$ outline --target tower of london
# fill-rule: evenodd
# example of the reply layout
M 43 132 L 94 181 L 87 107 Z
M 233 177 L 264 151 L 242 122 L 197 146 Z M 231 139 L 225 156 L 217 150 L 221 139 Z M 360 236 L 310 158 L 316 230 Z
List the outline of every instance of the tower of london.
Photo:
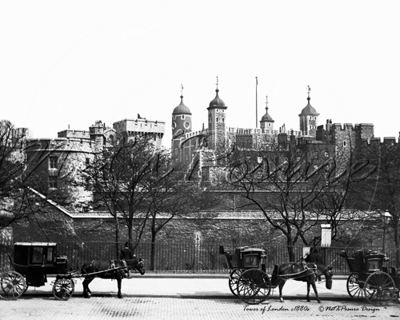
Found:
M 287 129 L 285 123 L 276 130 L 275 121 L 269 112 L 268 96 L 266 102 L 265 112 L 259 120 L 260 128 L 237 128 L 228 126 L 229 108 L 221 98 L 217 83 L 216 93 L 206 109 L 208 113 L 208 126 L 196 131 L 192 128 L 192 114 L 190 108 L 184 104 L 183 93 L 180 97 L 180 104 L 172 111 L 172 133 L 171 150 L 174 161 L 187 165 L 189 175 L 198 170 L 202 171 L 201 175 L 208 174 L 211 169 L 216 166 L 215 159 L 233 144 L 239 149 L 248 150 L 257 150 L 273 144 L 278 144 L 285 149 L 289 143 L 296 146 L 313 144 L 314 149 L 325 154 L 333 153 L 339 148 L 348 152 L 354 149 L 364 141 L 369 141 L 374 138 L 374 125 L 370 123 L 348 124 L 333 123 L 329 118 L 324 125 L 318 125 L 319 113 L 311 104 L 310 87 L 308 87 L 307 98 L 307 104 L 301 110 L 299 114 L 299 130 Z

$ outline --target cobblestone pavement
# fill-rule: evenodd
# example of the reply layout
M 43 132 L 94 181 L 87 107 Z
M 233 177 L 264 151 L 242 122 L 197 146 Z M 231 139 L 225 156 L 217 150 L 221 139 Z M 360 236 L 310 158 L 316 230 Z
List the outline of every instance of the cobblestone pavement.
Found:
M 376 307 L 359 302 L 340 302 L 323 300 L 320 305 L 315 301 L 307 303 L 304 299 L 287 300 L 282 303 L 275 299 L 270 300 L 260 305 L 246 305 L 237 299 L 231 298 L 218 299 L 198 298 L 147 297 L 143 298 L 131 297 L 120 299 L 110 296 L 98 296 L 86 299 L 80 297 L 72 298 L 67 301 L 59 301 L 50 296 L 30 296 L 11 301 L 0 301 L 0 320 L 38 319 L 42 320 L 83 319 L 87 320 L 94 319 L 98 320 L 105 319 L 160 319 L 227 319 L 231 320 L 238 319 L 301 319 L 314 317 L 332 319 L 355 318 L 395 319 L 400 317 L 400 310 L 399 306 Z
M 305 301 L 306 287 L 305 283 L 289 280 L 283 290 L 285 300 L 282 304 L 278 299 L 277 290 L 273 290 L 269 299 L 261 305 L 249 306 L 233 296 L 229 289 L 227 276 L 220 278 L 210 277 L 206 278 L 166 277 L 151 276 L 147 277 L 140 276 L 124 280 L 122 286 L 123 299 L 118 299 L 116 294 L 117 288 L 116 281 L 96 279 L 89 285 L 93 294 L 91 299 L 82 298 L 82 279 L 77 278 L 74 295 L 67 301 L 57 301 L 52 294 L 52 278 L 45 286 L 37 288 L 29 288 L 25 294 L 17 300 L 0 300 L 0 320 L 38 319 L 43 320 L 49 319 L 53 320 L 64 319 L 84 320 L 97 319 L 158 319 L 230 319 L 301 319 L 313 317 L 334 319 L 353 318 L 359 319 L 364 318 L 387 319 L 400 318 L 400 304 L 396 304 L 385 307 L 375 307 L 362 300 L 358 301 L 351 300 L 347 292 L 345 277 L 335 279 L 332 290 L 327 290 L 323 282 L 316 285 L 322 302 L 318 305 L 312 292 L 310 302 Z

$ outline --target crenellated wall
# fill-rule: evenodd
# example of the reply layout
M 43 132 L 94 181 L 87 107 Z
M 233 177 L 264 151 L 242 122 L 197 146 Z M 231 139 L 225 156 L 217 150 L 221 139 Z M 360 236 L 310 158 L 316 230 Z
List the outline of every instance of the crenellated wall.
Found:
M 362 141 L 369 140 L 374 137 L 374 125 L 369 123 L 360 123 L 354 125 L 350 123 L 332 123 L 332 120 L 328 119 L 325 126 L 318 126 L 317 130 L 316 141 L 322 141 L 326 143 L 331 143 L 335 145 L 340 148 L 348 148 L 353 149 L 361 145 Z

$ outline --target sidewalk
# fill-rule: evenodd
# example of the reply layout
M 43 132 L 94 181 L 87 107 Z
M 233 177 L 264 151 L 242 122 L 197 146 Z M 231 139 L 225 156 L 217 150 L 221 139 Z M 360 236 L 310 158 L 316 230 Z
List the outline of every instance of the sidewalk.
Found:
M 130 297 L 162 297 L 216 299 L 237 299 L 231 292 L 229 288 L 229 274 L 161 274 L 149 273 L 142 276 L 138 274 L 133 275 L 131 279 L 124 279 L 122 283 L 122 290 L 123 296 Z M 324 300 L 346 300 L 350 299 L 346 286 L 347 277 L 334 277 L 332 290 L 325 289 L 325 282 L 317 283 L 317 288 L 320 298 Z M 89 285 L 92 292 L 92 296 L 116 296 L 117 292 L 117 282 L 114 280 L 95 278 Z M 292 280 L 288 280 L 283 289 L 283 295 L 284 299 L 305 298 L 307 290 L 306 283 Z M 49 277 L 45 286 L 37 288 L 29 288 L 24 295 L 52 295 L 52 281 L 55 279 Z M 74 296 L 82 296 L 82 284 L 83 278 L 75 278 L 75 289 Z M 277 289 L 271 291 L 271 299 L 278 299 L 279 293 Z M 311 299 L 316 299 L 312 288 L 310 295 Z
M 16 300 L 0 301 L 3 305 L 0 320 L 30 319 L 51 320 L 59 319 L 67 320 L 71 319 L 102 320 L 121 318 L 127 319 L 160 320 L 214 319 L 218 320 L 297 319 L 327 318 L 331 319 L 360 318 L 388 319 L 398 317 L 400 308 L 398 304 L 388 306 L 376 307 L 361 299 L 354 300 L 349 297 L 346 286 L 347 277 L 334 278 L 332 290 L 326 290 L 324 282 L 316 284 L 322 303 L 318 303 L 312 290 L 310 294 L 311 302 L 306 302 L 306 283 L 288 280 L 283 289 L 284 304 L 278 300 L 278 290 L 274 290 L 269 298 L 260 305 L 248 305 L 233 295 L 230 291 L 228 283 L 228 275 L 170 274 L 148 274 L 144 276 L 134 275 L 132 279 L 124 279 L 122 285 L 123 299 L 117 299 L 117 285 L 116 281 L 95 278 L 90 285 L 93 296 L 89 299 L 84 299 L 82 293 L 82 278 L 76 278 L 76 289 L 74 295 L 67 301 L 61 301 L 53 298 L 51 281 L 55 278 L 48 278 L 49 282 L 44 286 L 39 288 L 29 288 L 21 298 Z

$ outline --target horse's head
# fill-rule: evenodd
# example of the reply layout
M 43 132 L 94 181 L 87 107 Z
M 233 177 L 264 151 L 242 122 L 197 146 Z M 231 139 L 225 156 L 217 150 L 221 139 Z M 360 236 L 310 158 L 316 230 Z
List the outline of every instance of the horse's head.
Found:
M 144 260 L 141 258 L 137 259 L 139 260 L 135 259 L 133 263 L 132 269 L 134 269 L 140 272 L 141 275 L 144 275 L 145 273 Z
M 332 266 L 328 266 L 330 267 L 325 267 L 322 271 L 325 276 L 326 282 L 326 288 L 330 290 L 332 287 L 332 276 L 333 278 Z

